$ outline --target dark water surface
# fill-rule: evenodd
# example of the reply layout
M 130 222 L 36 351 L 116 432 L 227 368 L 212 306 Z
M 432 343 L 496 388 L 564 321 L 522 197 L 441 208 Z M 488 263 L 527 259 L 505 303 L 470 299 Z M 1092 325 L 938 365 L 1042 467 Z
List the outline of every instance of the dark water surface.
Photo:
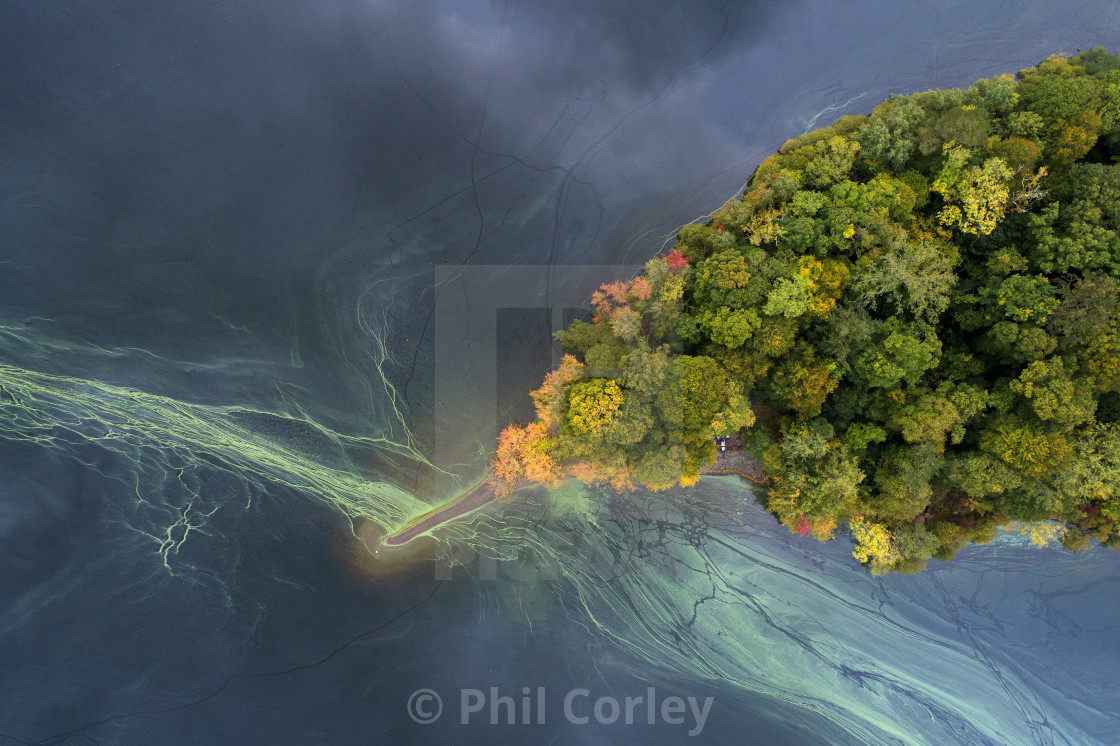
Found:
M 821 546 L 778 527 L 734 480 L 707 479 L 695 490 L 617 500 L 573 490 L 489 513 L 386 562 L 363 544 L 480 477 L 497 427 L 528 412 L 527 392 L 554 361 L 548 331 L 571 316 L 598 282 L 634 271 L 686 225 L 737 194 L 758 162 L 788 138 L 847 113 L 865 113 L 889 94 L 960 85 L 1093 46 L 1120 47 L 1120 4 L 1101 2 L 349 2 L 21 2 L 0 10 L 0 744 L 384 743 L 539 744 L 1076 744 L 1120 742 L 1118 555 L 1100 549 L 1077 556 L 1008 536 L 913 577 L 870 578 L 841 541 Z M 443 716 L 427 726 L 409 717 L 410 696 L 423 688 L 442 696 Z M 688 705 L 712 701 L 702 727 Z

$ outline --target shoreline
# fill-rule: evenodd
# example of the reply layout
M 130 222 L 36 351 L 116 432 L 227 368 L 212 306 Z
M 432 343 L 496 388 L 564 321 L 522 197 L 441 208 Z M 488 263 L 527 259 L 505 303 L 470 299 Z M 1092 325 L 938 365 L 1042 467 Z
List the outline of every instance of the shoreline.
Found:
M 768 479 L 760 461 L 748 455 L 741 450 L 730 450 L 726 453 L 718 455 L 715 464 L 700 471 L 702 475 L 722 476 L 734 475 L 756 486 L 769 487 Z
M 481 482 L 451 501 L 435 508 L 413 519 L 400 530 L 382 537 L 380 541 L 384 546 L 398 548 L 444 525 L 476 511 L 497 500 L 494 484 L 488 474 Z M 769 482 L 759 461 L 739 450 L 734 450 L 718 456 L 715 464 L 702 470 L 700 475 L 721 476 L 733 475 L 754 486 L 769 487 Z M 512 491 L 516 492 L 522 485 L 518 485 Z

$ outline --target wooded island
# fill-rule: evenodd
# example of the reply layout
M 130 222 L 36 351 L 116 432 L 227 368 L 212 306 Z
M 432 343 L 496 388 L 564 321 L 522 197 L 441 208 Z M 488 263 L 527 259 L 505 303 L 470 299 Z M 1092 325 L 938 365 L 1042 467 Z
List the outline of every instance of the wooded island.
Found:
M 766 508 L 793 531 L 827 541 L 845 523 L 856 541 L 855 556 L 876 572 L 921 570 L 930 556 L 946 561 L 967 543 L 989 541 L 1008 522 L 1029 522 L 1075 551 L 1097 541 L 1120 549 L 1120 311 L 1120 59 L 1098 48 L 1071 58 L 1057 56 L 1021 73 L 981 80 L 966 90 L 938 90 L 891 97 L 866 116 L 852 116 L 789 141 L 758 167 L 742 199 L 727 203 L 704 224 L 685 227 L 670 254 L 651 260 L 635 279 L 603 286 L 592 298 L 592 322 L 576 321 L 558 336 L 568 355 L 533 394 L 538 419 L 503 430 L 494 461 L 494 486 L 499 495 L 528 480 L 553 488 L 569 477 L 624 489 L 690 486 L 716 457 L 715 438 L 735 433 L 764 466 L 770 485 Z

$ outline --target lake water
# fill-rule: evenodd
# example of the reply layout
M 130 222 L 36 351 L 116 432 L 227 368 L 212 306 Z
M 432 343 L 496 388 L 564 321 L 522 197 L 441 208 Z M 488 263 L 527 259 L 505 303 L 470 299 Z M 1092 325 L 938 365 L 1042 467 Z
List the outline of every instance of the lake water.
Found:
M 368 551 L 377 536 L 481 477 L 497 428 L 532 411 L 527 395 L 557 356 L 549 332 L 575 315 L 597 283 L 625 275 L 667 246 L 679 228 L 739 193 L 756 164 L 788 138 L 847 113 L 865 113 L 891 93 L 959 86 L 1092 46 L 1120 47 L 1120 6 L 1113 2 L 918 2 L 332 2 L 6 3 L 0 15 L 0 744 L 358 744 L 1087 744 L 1119 743 L 1120 555 L 1099 548 L 1077 556 L 1009 535 L 915 576 L 871 578 L 842 539 L 825 545 L 788 534 L 735 479 L 707 478 L 695 489 L 620 498 L 601 491 L 533 492 L 387 558 Z

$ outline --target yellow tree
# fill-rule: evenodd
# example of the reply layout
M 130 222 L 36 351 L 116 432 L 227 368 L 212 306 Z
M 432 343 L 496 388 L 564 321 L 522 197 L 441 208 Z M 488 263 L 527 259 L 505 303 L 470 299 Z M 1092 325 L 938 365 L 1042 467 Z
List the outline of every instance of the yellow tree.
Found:
M 1008 183 L 1013 174 L 1001 158 L 988 158 L 981 166 L 968 166 L 971 154 L 969 150 L 952 141 L 944 144 L 944 153 L 947 159 L 945 164 L 932 185 L 932 189 L 944 197 L 946 204 L 937 217 L 942 225 L 959 228 L 962 232 L 983 235 L 989 235 L 1005 214 L 1010 192 Z
M 1060 128 L 1051 148 L 1053 152 L 1048 151 L 1049 159 L 1054 163 L 1060 165 L 1069 165 L 1079 160 L 1089 153 L 1097 141 L 1102 119 L 1098 113 L 1090 109 L 1085 109 L 1066 120 L 1059 120 Z
M 901 559 L 901 555 L 893 544 L 890 533 L 883 525 L 865 520 L 857 516 L 851 520 L 850 527 L 857 544 L 852 556 L 862 563 L 869 563 L 873 572 L 887 570 Z
M 577 435 L 597 435 L 610 428 L 618 419 L 623 401 L 623 391 L 613 379 L 592 379 L 573 384 L 568 391 L 568 403 L 564 418 L 565 424 Z
M 981 439 L 981 447 L 1014 468 L 1031 477 L 1040 477 L 1047 474 L 1059 473 L 1064 462 L 1070 457 L 1072 450 L 1066 438 L 1058 433 L 1048 433 L 1027 425 L 1016 426 L 1011 424 L 998 427 L 994 432 L 986 433 Z

